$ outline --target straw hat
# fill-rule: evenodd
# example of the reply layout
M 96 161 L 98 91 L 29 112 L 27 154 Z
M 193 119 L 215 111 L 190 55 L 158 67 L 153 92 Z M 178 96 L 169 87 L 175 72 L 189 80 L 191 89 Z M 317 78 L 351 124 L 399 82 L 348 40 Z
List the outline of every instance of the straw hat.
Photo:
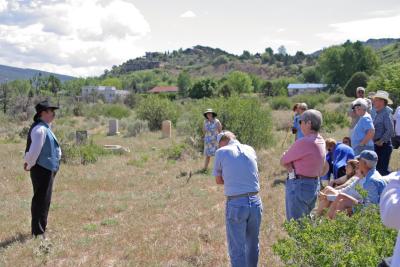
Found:
M 383 99 L 387 101 L 389 105 L 393 104 L 393 102 L 389 97 L 389 93 L 385 91 L 381 90 L 378 90 L 375 95 L 372 96 L 372 99 L 377 98 Z
M 207 113 L 212 113 L 213 117 L 217 117 L 217 113 L 212 110 L 214 109 L 206 109 L 204 113 L 203 114 L 206 119 L 207 117 Z

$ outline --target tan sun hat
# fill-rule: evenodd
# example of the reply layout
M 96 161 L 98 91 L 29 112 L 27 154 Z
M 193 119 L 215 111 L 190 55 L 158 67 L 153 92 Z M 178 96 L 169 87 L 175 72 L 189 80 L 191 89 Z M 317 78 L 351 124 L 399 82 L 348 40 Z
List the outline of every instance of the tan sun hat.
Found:
M 393 104 L 393 102 L 389 97 L 389 93 L 385 91 L 381 90 L 378 90 L 375 95 L 372 96 L 372 99 L 377 98 L 383 99 L 387 101 L 389 105 Z
M 212 110 L 214 109 L 209 108 L 208 110 L 207 108 L 203 114 L 206 119 L 207 117 L 207 113 L 211 113 L 215 119 L 216 116 L 217 118 L 217 113 Z

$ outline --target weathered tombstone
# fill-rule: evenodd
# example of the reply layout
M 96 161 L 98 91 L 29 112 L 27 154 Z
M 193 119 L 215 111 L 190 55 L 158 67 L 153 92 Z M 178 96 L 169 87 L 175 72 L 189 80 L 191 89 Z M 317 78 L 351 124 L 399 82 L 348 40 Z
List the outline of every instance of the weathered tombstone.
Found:
M 84 131 L 76 131 L 76 144 L 79 145 L 86 144 L 88 137 L 88 133 L 85 129 Z
M 162 137 L 165 138 L 171 138 L 172 134 L 172 125 L 171 121 L 167 120 L 162 122 Z
M 108 135 L 111 136 L 117 135 L 119 134 L 118 127 L 118 120 L 116 119 L 111 119 L 113 120 L 109 120 L 109 131 Z

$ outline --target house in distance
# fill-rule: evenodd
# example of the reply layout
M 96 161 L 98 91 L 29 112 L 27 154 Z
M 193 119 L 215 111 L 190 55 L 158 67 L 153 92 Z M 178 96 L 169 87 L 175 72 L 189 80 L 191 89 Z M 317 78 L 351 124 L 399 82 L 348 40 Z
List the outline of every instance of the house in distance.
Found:
M 288 90 L 288 95 L 291 96 L 297 95 L 300 94 L 304 94 L 319 93 L 327 89 L 327 84 L 307 83 L 303 84 L 289 84 L 287 88 Z

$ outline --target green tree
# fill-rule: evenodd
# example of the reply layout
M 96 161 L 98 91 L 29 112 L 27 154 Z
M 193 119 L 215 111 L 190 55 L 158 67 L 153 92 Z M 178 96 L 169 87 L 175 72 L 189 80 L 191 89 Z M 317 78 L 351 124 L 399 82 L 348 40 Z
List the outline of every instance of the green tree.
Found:
M 169 100 L 164 98 L 161 98 L 155 95 L 150 95 L 142 100 L 139 105 L 137 111 L 137 115 L 139 119 L 148 121 L 150 130 L 154 131 L 155 130 L 159 130 L 161 127 L 162 121 L 167 120 L 171 120 L 175 124 L 177 120 L 178 116 L 177 110 L 175 105 Z
M 361 86 L 362 87 L 367 87 L 368 79 L 368 75 L 364 72 L 357 72 L 353 74 L 346 84 L 344 88 L 344 92 L 346 96 L 351 97 L 356 97 L 356 88 Z
M 60 89 L 61 87 L 61 83 L 60 79 L 55 76 L 51 74 L 47 79 L 46 84 L 45 86 L 47 90 L 51 91 L 54 95 L 57 95 L 57 93 Z
M 400 105 L 400 63 L 396 63 L 394 64 L 386 64 L 381 66 L 378 71 L 375 75 L 371 77 L 371 79 L 368 84 L 368 91 L 384 90 L 390 93 L 390 98 L 394 101 L 394 106 Z
M 364 72 L 370 75 L 374 73 L 379 65 L 379 61 L 375 52 L 369 47 L 365 46 L 360 42 L 351 43 L 349 40 L 346 43 L 340 46 L 335 46 L 325 49 L 321 54 L 318 60 L 318 65 L 325 83 L 344 86 L 354 72 Z
M 245 60 L 251 59 L 252 56 L 250 52 L 246 50 L 245 49 L 240 57 L 240 59 Z
M 203 98 L 208 98 L 212 96 L 215 92 L 217 87 L 217 84 L 211 79 L 206 78 L 196 82 L 193 86 L 189 92 L 189 97 L 192 98 L 198 99 Z
M 239 94 L 244 93 L 248 93 L 253 92 L 254 88 L 252 82 L 252 81 L 248 74 L 238 71 L 233 71 L 228 75 L 227 80 L 227 84 L 231 87 L 233 91 Z
M 316 83 L 320 82 L 320 75 L 316 67 L 305 67 L 307 68 L 303 68 L 302 73 L 304 81 L 304 82 L 309 83 Z
M 179 75 L 177 80 L 177 84 L 179 89 L 179 95 L 183 97 L 189 96 L 188 95 L 191 85 L 191 78 L 188 72 L 186 71 L 182 71 Z
M 221 55 L 216 58 L 214 60 L 212 64 L 215 66 L 217 66 L 228 63 L 229 62 L 229 58 L 228 57 L 224 55 Z
M 287 55 L 287 51 L 285 47 L 286 46 L 281 45 L 278 49 L 278 54 L 283 55 Z
M 120 79 L 116 78 L 107 78 L 101 82 L 101 85 L 106 86 L 113 86 L 117 89 L 122 89 L 122 83 Z

